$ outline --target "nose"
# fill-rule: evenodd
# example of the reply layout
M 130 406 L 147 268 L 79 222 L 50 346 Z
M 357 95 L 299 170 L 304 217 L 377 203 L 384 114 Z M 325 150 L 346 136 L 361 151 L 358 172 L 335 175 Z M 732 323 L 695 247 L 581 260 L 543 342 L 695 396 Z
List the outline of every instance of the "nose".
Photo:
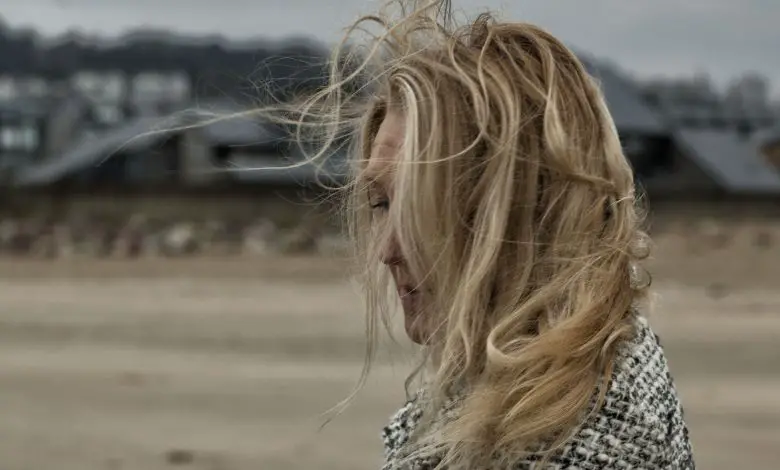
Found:
M 380 253 L 380 258 L 382 263 L 388 266 L 395 266 L 400 265 L 403 261 L 403 259 L 397 237 L 394 230 L 389 230 L 383 241 Z

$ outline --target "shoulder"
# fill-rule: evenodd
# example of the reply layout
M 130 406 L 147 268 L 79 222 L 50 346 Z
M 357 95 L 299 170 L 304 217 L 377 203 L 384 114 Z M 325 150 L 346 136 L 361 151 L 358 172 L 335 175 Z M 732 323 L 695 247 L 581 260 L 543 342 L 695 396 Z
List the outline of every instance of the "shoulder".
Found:
M 683 418 L 683 412 L 660 341 L 644 317 L 636 316 L 636 335 L 621 347 L 602 407 L 592 414 L 562 447 L 551 456 L 550 464 L 555 468 L 591 468 L 595 469 L 628 468 L 694 470 L 694 466 L 687 428 Z M 393 462 L 414 431 L 423 414 L 422 397 L 418 394 L 397 411 L 383 431 L 387 468 L 391 468 Z M 528 468 L 536 460 L 533 456 L 518 464 L 516 468 Z
M 419 404 L 419 394 L 407 401 L 404 406 L 397 411 L 391 418 L 389 422 L 382 430 L 382 437 L 385 453 L 385 459 L 390 460 L 395 458 L 398 451 L 402 446 L 406 444 L 422 416 L 422 408 Z
M 638 316 L 636 320 L 636 336 L 624 344 L 618 358 L 602 407 L 587 419 L 583 426 L 562 450 L 561 457 L 576 458 L 578 463 L 591 460 L 601 468 L 624 468 L 693 468 L 692 455 L 682 407 L 659 338 L 653 331 L 645 318 Z
M 618 412 L 648 426 L 656 424 L 666 425 L 674 418 L 682 418 L 682 410 L 671 373 L 659 338 L 651 328 L 646 318 L 637 315 L 636 320 L 636 333 L 633 339 L 624 344 L 618 356 L 601 414 L 605 415 Z

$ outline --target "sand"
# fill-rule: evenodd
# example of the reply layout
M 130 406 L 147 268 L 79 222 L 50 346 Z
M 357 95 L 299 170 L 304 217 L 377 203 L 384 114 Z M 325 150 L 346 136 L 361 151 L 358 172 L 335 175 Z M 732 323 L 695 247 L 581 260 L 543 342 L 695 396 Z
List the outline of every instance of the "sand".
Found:
M 353 286 L 340 275 L 343 265 L 335 260 L 294 259 L 107 262 L 0 262 L 0 460 L 3 470 L 81 470 L 114 469 L 153 470 L 175 467 L 216 470 L 347 469 L 379 469 L 381 454 L 379 429 L 403 398 L 403 381 L 411 363 L 406 344 L 386 347 L 366 386 L 349 409 L 321 431 L 322 413 L 348 395 L 360 374 L 364 346 L 360 303 Z M 652 319 L 664 342 L 687 412 L 699 468 L 713 470 L 739 468 L 768 469 L 780 466 L 780 278 L 766 279 L 765 271 L 771 273 L 773 252 L 750 261 L 739 255 L 730 261 L 700 257 L 697 261 L 659 260 L 655 288 L 660 296 Z M 722 267 L 714 275 L 707 263 Z

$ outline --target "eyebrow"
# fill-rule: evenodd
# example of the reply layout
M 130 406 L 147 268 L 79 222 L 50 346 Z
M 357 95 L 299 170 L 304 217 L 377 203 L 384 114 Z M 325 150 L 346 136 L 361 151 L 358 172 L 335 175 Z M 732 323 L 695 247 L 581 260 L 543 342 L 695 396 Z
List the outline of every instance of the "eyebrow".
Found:
M 363 171 L 362 179 L 368 187 L 384 187 L 385 180 L 387 177 L 387 171 L 376 171 L 373 167 L 369 166 Z
M 385 141 L 376 141 L 372 144 L 371 151 L 371 155 L 367 161 L 367 164 L 364 170 L 364 179 L 368 182 L 372 182 L 381 183 L 381 180 L 387 177 L 389 170 L 383 168 L 383 171 L 377 171 L 377 158 L 382 159 L 382 152 L 377 151 L 377 149 L 384 148 L 388 150 L 395 151 L 400 150 L 401 146 L 396 143 Z M 385 165 L 379 165 L 383 167 Z

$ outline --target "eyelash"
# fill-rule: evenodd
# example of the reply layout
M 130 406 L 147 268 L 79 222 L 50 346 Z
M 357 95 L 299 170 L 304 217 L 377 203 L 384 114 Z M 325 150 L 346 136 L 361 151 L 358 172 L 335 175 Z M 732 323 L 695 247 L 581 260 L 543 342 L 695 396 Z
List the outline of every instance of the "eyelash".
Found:
M 385 209 L 389 208 L 389 201 L 385 200 L 383 200 L 378 202 L 370 204 L 370 208 L 373 210 L 380 209 Z

